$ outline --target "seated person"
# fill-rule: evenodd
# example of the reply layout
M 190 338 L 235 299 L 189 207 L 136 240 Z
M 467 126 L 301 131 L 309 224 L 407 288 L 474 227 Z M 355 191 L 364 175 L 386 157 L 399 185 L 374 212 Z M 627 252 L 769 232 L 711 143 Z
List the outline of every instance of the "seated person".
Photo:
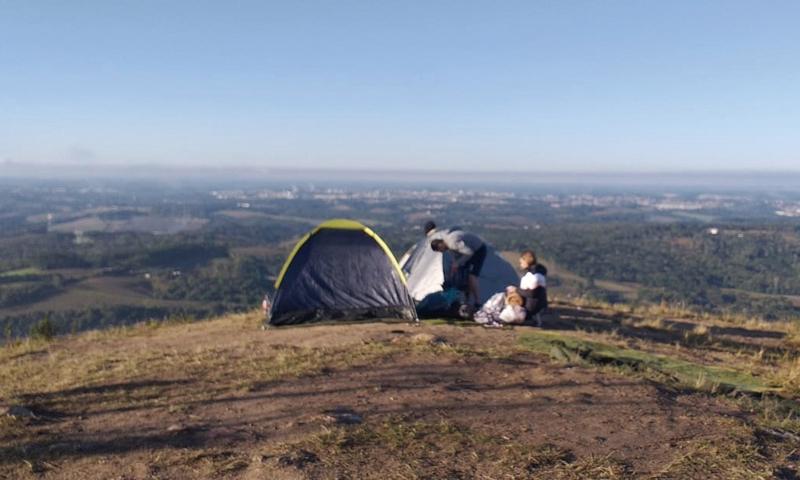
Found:
M 487 327 L 501 327 L 505 324 L 517 324 L 525 322 L 526 314 L 523 305 L 524 301 L 523 297 L 515 291 L 511 291 L 505 293 L 501 292 L 493 295 L 481 308 L 473 317 L 474 321 L 482 324 Z
M 547 268 L 538 263 L 535 253 L 531 250 L 526 250 L 521 253 L 519 260 L 519 266 L 525 272 L 520 281 L 519 288 L 510 287 L 506 291 L 515 290 L 525 299 L 525 307 L 527 314 L 526 320 L 531 320 L 536 319 L 537 325 L 541 327 L 541 319 L 539 314 L 547 307 L 548 303 L 547 297 L 546 282 Z

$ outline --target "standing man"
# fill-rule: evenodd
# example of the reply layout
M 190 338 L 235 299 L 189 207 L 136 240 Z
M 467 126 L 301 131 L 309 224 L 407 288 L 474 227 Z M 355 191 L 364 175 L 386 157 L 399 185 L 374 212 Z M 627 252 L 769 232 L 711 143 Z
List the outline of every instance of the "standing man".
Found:
M 435 251 L 442 253 L 449 251 L 454 255 L 454 261 L 450 273 L 451 278 L 455 275 L 459 269 L 464 269 L 468 274 L 468 285 L 467 302 L 480 307 L 479 283 L 478 279 L 486 256 L 487 247 L 481 238 L 474 234 L 452 229 L 442 235 L 442 238 L 438 238 L 431 241 L 431 248 Z

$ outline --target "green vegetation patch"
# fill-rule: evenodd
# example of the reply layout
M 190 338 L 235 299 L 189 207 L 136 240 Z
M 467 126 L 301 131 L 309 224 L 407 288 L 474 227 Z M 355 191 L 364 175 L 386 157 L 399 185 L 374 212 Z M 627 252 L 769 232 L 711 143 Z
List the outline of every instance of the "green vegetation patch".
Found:
M 475 327 L 480 326 L 474 322 L 470 320 L 453 319 L 437 318 L 432 319 L 421 319 L 420 322 L 425 325 L 436 326 L 445 325 L 465 327 Z
M 9 271 L 0 273 L 0 277 L 18 277 L 33 276 L 42 274 L 44 272 L 40 269 L 32 267 L 26 268 Z
M 667 382 L 698 390 L 716 392 L 741 392 L 759 394 L 779 391 L 779 388 L 770 384 L 765 380 L 744 372 L 712 366 L 707 366 L 679 359 L 601 343 L 583 340 L 575 337 L 547 332 L 522 333 L 518 341 L 525 349 L 550 355 L 555 360 L 574 363 L 586 362 L 601 365 L 608 365 L 630 368 L 638 372 L 655 373 L 662 381 L 665 377 Z

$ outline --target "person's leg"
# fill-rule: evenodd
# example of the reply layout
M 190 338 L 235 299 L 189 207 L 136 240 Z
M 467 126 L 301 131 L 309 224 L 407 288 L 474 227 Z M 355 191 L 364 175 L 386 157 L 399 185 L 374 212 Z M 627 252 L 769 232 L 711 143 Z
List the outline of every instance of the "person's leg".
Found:
M 460 293 L 460 299 L 462 304 L 468 304 L 470 295 L 469 280 L 469 268 L 467 265 L 456 270 L 450 278 L 449 281 L 450 286 L 456 288 Z
M 469 263 L 469 287 L 472 294 L 474 303 L 476 304 L 480 304 L 479 283 L 478 277 L 480 276 L 487 250 L 485 244 L 482 247 L 478 249 L 468 263 Z
M 468 286 L 469 290 L 468 301 L 470 301 L 469 297 L 471 296 L 473 304 L 480 304 L 479 285 L 478 277 L 470 273 L 468 277 Z

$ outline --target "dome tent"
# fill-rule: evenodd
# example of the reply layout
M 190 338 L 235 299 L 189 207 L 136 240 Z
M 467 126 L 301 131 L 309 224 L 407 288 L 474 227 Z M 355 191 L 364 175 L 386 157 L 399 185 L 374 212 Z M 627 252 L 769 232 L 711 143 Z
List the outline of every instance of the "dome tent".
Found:
M 359 222 L 349 220 L 337 219 L 324 222 L 300 239 L 287 259 L 275 283 L 276 293 L 271 309 L 269 324 L 274 326 L 327 321 L 357 321 L 388 318 L 406 320 L 417 320 L 414 303 L 406 287 L 406 279 L 393 255 L 381 238 L 370 229 Z
M 413 246 L 402 258 L 400 264 L 403 271 L 407 278 L 408 289 L 415 301 L 422 302 L 426 297 L 443 291 L 446 275 L 449 271 L 453 256 L 448 252 L 442 253 L 432 250 L 430 246 L 431 241 L 441 237 L 446 231 L 439 230 L 428 235 Z M 505 290 L 508 285 L 519 285 L 519 276 L 515 269 L 492 248 L 487 243 L 487 254 L 479 276 L 480 302 L 484 303 L 494 294 Z M 449 230 L 461 230 L 457 226 Z M 419 315 L 427 314 L 420 309 Z M 425 304 L 419 304 L 420 308 Z

